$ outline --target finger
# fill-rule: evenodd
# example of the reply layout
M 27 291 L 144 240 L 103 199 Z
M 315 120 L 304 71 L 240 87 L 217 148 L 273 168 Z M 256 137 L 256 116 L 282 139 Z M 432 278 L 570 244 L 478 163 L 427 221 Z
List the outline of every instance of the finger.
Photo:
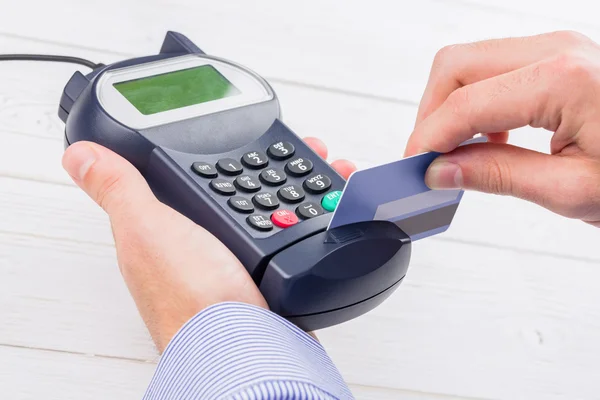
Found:
M 488 133 L 484 135 L 488 138 L 488 142 L 493 143 L 507 143 L 509 138 L 509 133 L 510 132 L 506 131 L 502 132 Z
M 582 34 L 570 31 L 560 31 L 536 36 L 490 40 L 474 43 L 450 46 L 444 48 L 438 52 L 434 60 L 429 79 L 419 107 L 416 124 L 420 123 L 439 107 L 453 91 L 461 87 L 518 69 L 582 46 L 590 46 L 594 43 Z
M 151 191 L 145 180 L 135 167 L 122 157 L 99 145 L 88 142 L 78 142 L 68 147 L 63 157 L 63 166 L 75 182 L 79 186 L 98 204 L 108 213 L 112 220 L 117 219 L 130 220 L 136 216 L 146 212 L 148 207 L 154 206 L 158 201 Z
M 319 155 L 322 159 L 327 159 L 328 153 L 327 147 L 326 146 L 323 141 L 317 138 L 313 137 L 307 137 L 303 139 L 308 146 Z
M 580 89 L 576 92 L 573 88 L 581 85 L 578 81 L 582 71 L 576 56 L 566 55 L 543 61 L 515 71 L 469 85 L 454 91 L 438 109 L 416 127 L 407 144 L 406 154 L 411 155 L 426 151 L 448 152 L 456 148 L 462 142 L 472 137 L 477 133 L 502 132 L 528 125 L 544 128 L 556 132 L 560 126 L 562 132 L 576 132 L 578 128 L 573 126 L 583 117 L 576 115 L 585 112 L 581 109 L 572 113 L 574 118 L 569 118 L 565 111 L 567 102 L 573 102 L 584 96 L 585 89 Z M 557 132 L 553 141 L 562 141 Z M 565 93 L 561 96 L 551 96 L 550 93 Z
M 426 184 L 433 189 L 461 188 L 496 194 L 513 196 L 534 202 L 562 215 L 592 221 L 600 220 L 600 177 L 600 167 L 591 165 L 590 161 L 585 159 L 556 156 L 540 153 L 514 146 L 503 144 L 474 144 L 461 147 L 448 154 L 438 157 L 431 165 L 426 174 Z
M 331 165 L 344 179 L 348 179 L 351 174 L 357 169 L 355 165 L 351 162 L 347 160 L 337 160 L 333 162 L 332 161 Z

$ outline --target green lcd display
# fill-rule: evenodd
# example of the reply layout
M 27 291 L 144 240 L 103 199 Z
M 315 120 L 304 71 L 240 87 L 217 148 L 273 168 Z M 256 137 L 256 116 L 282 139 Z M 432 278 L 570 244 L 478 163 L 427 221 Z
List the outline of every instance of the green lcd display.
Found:
M 239 90 L 211 65 L 205 65 L 197 67 L 114 84 L 115 88 L 137 109 L 144 115 L 148 115 L 184 107 L 216 100 L 240 94 Z

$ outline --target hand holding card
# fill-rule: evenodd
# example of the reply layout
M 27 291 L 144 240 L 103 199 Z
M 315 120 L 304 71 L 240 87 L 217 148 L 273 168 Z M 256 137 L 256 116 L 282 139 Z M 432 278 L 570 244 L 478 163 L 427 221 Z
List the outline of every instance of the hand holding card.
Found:
M 447 230 L 457 209 L 463 194 L 463 190 L 431 190 L 425 183 L 425 171 L 440 153 L 428 152 L 380 166 L 354 172 L 349 178 L 328 229 L 357 222 L 373 220 L 388 220 L 396 224 L 415 241 Z M 486 142 L 486 138 L 482 137 L 466 141 L 463 145 Z

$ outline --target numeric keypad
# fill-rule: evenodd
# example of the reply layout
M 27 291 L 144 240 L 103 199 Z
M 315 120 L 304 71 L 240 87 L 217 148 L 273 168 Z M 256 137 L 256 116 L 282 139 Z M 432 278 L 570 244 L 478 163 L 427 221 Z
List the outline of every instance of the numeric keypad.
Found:
M 341 195 L 340 191 L 332 191 L 332 180 L 325 174 L 317 170 L 311 160 L 300 155 L 294 157 L 296 150 L 292 142 L 280 141 L 272 144 L 263 152 L 257 149 L 245 153 L 238 157 L 233 156 L 219 159 L 214 165 L 208 160 L 192 162 L 191 168 L 199 179 L 205 178 L 210 179 L 209 186 L 216 196 L 227 197 L 226 203 L 234 213 L 249 214 L 246 219 L 248 225 L 258 231 L 267 232 L 276 228 L 287 229 L 301 222 L 334 211 Z M 285 209 L 293 204 L 297 204 L 296 208 Z M 246 198 L 240 194 L 250 194 Z M 314 195 L 319 195 L 316 199 Z

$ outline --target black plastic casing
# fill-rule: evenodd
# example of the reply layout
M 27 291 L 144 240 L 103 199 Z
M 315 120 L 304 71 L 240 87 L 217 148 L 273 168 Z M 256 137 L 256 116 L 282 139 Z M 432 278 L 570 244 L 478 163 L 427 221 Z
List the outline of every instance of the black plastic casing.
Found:
M 276 141 L 289 141 L 296 147 L 296 155 L 309 158 L 314 162 L 314 170 L 330 175 L 333 190 L 341 190 L 346 182 L 281 121 L 279 103 L 275 95 L 270 101 L 142 130 L 131 129 L 112 118 L 99 103 L 96 93 L 97 77 L 109 70 L 187 54 L 205 54 L 184 36 L 168 31 L 159 55 L 128 60 L 100 68 L 85 76 L 77 71 L 65 86 L 59 109 L 59 116 L 65 123 L 65 146 L 84 140 L 98 143 L 116 152 L 131 162 L 143 175 L 158 198 L 212 233 L 231 250 L 248 270 L 265 297 L 271 309 L 307 330 L 315 330 L 346 321 L 371 310 L 391 294 L 405 276 L 409 263 L 411 247 L 410 238 L 393 223 L 381 221 L 363 222 L 326 231 L 331 213 L 307 220 L 286 229 L 276 228 L 274 232 L 262 233 L 249 228 L 244 216 L 235 213 L 207 187 L 209 181 L 194 174 L 189 167 L 195 161 L 215 162 L 224 157 L 237 158 L 246 151 L 263 150 Z

